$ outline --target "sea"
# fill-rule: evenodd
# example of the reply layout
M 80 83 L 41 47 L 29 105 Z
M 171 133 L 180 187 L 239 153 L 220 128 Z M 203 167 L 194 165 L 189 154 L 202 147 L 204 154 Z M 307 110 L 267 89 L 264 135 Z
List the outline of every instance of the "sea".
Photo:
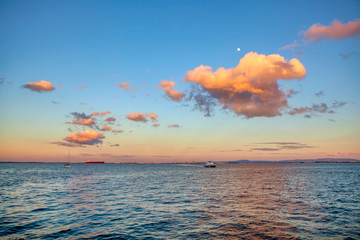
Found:
M 64 168 L 64 164 L 54 163 L 0 163 L 0 239 L 360 239 L 360 164 L 352 163 L 278 163 L 218 164 L 216 168 L 206 168 L 198 164 L 72 164 L 71 168 Z

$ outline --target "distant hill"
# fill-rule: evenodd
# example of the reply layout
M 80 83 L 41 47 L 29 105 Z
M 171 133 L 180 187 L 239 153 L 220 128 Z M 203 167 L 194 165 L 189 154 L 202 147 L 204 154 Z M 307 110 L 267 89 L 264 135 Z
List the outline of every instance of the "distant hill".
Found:
M 242 160 L 228 161 L 227 163 L 233 164 L 238 163 L 360 163 L 360 160 L 356 159 L 342 158 L 320 158 L 316 159 L 298 159 L 288 160 L 274 161 L 254 160 L 255 161 L 249 160 Z

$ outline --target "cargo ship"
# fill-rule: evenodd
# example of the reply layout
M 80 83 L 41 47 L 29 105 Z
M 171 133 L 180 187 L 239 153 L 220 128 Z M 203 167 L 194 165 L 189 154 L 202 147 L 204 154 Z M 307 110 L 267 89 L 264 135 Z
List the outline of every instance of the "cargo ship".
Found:
M 88 160 L 84 163 L 89 164 L 104 164 L 104 161 L 92 161 Z

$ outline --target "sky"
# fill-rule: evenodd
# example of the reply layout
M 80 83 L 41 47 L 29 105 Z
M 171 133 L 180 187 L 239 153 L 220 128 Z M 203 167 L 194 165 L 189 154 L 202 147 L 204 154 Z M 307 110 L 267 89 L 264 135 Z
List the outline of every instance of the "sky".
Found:
M 24 161 L 65 162 L 70 151 L 72 161 L 100 160 L 111 163 L 148 163 L 250 160 L 276 160 L 326 158 L 360 158 L 360 1 L 115 1 L 86 0 L 70 1 L 33 1 L 1 0 L 0 8 L 0 161 Z

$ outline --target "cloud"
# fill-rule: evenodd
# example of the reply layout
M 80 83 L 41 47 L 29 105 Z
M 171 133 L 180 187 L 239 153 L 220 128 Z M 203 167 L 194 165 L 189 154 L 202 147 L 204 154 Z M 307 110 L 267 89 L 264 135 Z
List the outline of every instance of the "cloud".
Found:
M 299 43 L 296 39 L 293 43 L 280 48 L 280 50 L 285 50 L 289 49 L 293 50 L 295 47 L 302 46 L 302 44 L 299 44 Z
M 329 107 L 326 103 L 314 104 L 310 107 L 306 107 L 294 108 L 289 112 L 287 112 L 291 115 L 294 115 L 306 113 L 335 113 L 334 109 L 340 108 L 347 104 L 347 102 L 338 101 L 334 101 L 332 105 Z M 312 115 L 309 114 L 305 115 L 305 118 L 311 118 L 311 116 Z
M 286 61 L 282 56 L 275 54 L 266 56 L 266 55 L 250 52 L 243 57 L 235 68 L 226 69 L 222 67 L 213 72 L 211 67 L 202 65 L 192 70 L 188 71 L 185 78 L 185 82 L 192 82 L 201 86 L 203 91 L 209 94 L 212 98 L 217 100 L 217 104 L 222 106 L 238 115 L 242 115 L 248 118 L 257 117 L 271 117 L 281 115 L 281 109 L 288 107 L 286 94 L 279 86 L 277 81 L 281 80 L 300 79 L 306 76 L 306 71 L 303 65 L 296 58 Z
M 153 113 L 152 112 L 143 114 L 142 112 L 137 113 L 133 112 L 132 113 L 127 115 L 126 118 L 132 121 L 141 122 L 145 122 L 149 121 L 148 118 L 153 122 L 156 122 L 159 116 L 157 114 Z
M 96 120 L 93 118 L 91 118 L 91 115 L 87 115 L 84 113 L 72 112 L 71 114 L 73 115 L 75 119 L 70 122 L 66 122 L 66 124 L 71 124 L 87 126 L 92 127 L 95 123 Z
M 107 114 L 111 114 L 111 111 L 107 111 L 103 112 L 94 112 L 90 115 L 93 116 L 103 116 Z
M 71 143 L 75 143 L 89 145 L 101 144 L 103 142 L 102 139 L 105 138 L 103 134 L 98 132 L 94 130 L 88 130 L 81 132 L 77 132 L 69 134 L 68 136 L 64 138 L 64 140 Z
M 150 112 L 148 115 L 150 119 L 154 122 L 156 122 L 158 117 L 159 117 L 157 114 L 153 113 Z
M 111 144 L 110 147 L 119 147 L 121 145 L 117 144 Z
M 55 90 L 55 89 L 52 84 L 53 83 L 46 81 L 42 80 L 38 82 L 30 82 L 23 86 L 23 87 L 31 90 L 34 91 L 38 92 L 51 91 Z
M 81 145 L 82 144 L 74 143 L 70 143 L 58 141 L 59 142 L 51 142 L 51 144 L 60 145 L 58 146 L 73 147 L 86 147 Z
M 153 127 L 160 127 L 160 124 L 152 124 Z
M 128 81 L 123 83 L 118 83 L 115 85 L 119 87 L 119 89 L 123 89 L 127 92 L 136 92 L 140 90 L 139 88 L 130 88 L 130 84 Z
M 132 113 L 127 115 L 126 118 L 132 121 L 139 122 L 146 122 L 149 120 L 145 117 L 147 116 L 141 112 L 137 113 L 133 112 Z
M 110 123 L 111 122 L 115 122 L 116 120 L 116 118 L 111 117 L 107 117 L 105 121 Z
M 112 132 L 117 133 L 123 133 L 123 131 L 121 130 L 112 130 Z
M 343 39 L 354 36 L 359 35 L 360 35 L 360 22 L 359 18 L 353 21 L 349 21 L 348 23 L 342 23 L 338 20 L 335 19 L 330 26 L 323 26 L 318 23 L 317 23 L 313 25 L 307 30 L 303 33 L 304 36 L 306 40 L 319 42 L 323 40 L 324 39 Z
M 205 92 L 205 94 L 202 90 L 199 85 L 193 84 L 191 84 L 191 89 L 186 99 L 184 100 L 189 101 L 195 100 L 195 103 L 193 107 L 193 110 L 198 110 L 201 112 L 203 112 L 205 117 L 209 117 L 212 116 L 214 111 L 217 104 L 216 100 L 209 94 Z
M 360 54 L 360 53 L 356 52 L 350 52 L 348 53 L 340 53 L 339 56 L 340 56 L 344 59 L 347 59 L 353 56 L 359 56 Z
M 88 85 L 80 85 L 78 88 L 78 90 L 80 90 L 84 88 L 88 88 Z
M 318 91 L 320 92 L 315 93 L 315 96 L 320 97 L 324 95 L 324 92 L 322 91 Z
M 180 125 L 176 124 L 171 124 L 173 125 L 168 125 L 168 128 L 180 128 Z
M 180 101 L 183 99 L 184 95 L 184 94 L 178 91 L 174 90 L 174 88 L 176 84 L 175 82 L 171 81 L 162 80 L 160 84 L 157 86 L 163 91 L 164 91 L 169 98 L 174 101 Z
M 314 147 L 306 144 L 295 142 L 265 142 L 263 143 L 257 143 L 260 145 L 273 145 L 270 147 L 259 147 L 251 148 L 251 150 L 256 151 L 271 151 L 288 150 L 292 150 L 308 148 L 312 148 Z
M 55 101 L 51 101 L 52 104 L 61 104 L 61 102 Z
M 101 129 L 101 131 L 111 131 L 112 129 L 110 126 L 106 125 L 107 126 L 103 126 Z

